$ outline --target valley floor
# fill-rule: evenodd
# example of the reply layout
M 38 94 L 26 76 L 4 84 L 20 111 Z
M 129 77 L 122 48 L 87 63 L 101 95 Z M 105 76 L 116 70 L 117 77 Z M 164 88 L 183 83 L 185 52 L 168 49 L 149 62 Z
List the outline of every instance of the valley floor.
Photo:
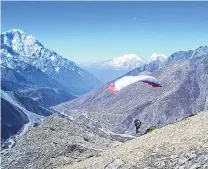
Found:
M 196 116 L 190 117 L 183 121 L 173 124 L 164 127 L 160 129 L 157 129 L 145 135 L 122 144 L 118 144 L 117 146 L 112 149 L 105 151 L 98 155 L 73 164 L 68 166 L 62 167 L 60 168 L 67 169 L 157 169 L 172 169 L 170 168 L 179 169 L 196 169 L 200 168 L 204 169 L 208 169 L 208 110 L 204 111 L 197 114 Z

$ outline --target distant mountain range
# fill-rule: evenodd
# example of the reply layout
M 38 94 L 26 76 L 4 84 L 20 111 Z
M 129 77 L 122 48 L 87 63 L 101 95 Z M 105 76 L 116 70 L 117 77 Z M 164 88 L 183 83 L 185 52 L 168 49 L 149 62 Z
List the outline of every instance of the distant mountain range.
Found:
M 104 82 L 108 82 L 115 79 L 124 74 L 132 70 L 133 69 L 140 67 L 150 62 L 165 62 L 165 61 L 167 57 L 163 54 L 158 54 L 154 53 L 150 58 L 151 59 L 147 61 L 134 54 L 126 54 L 123 56 L 115 58 L 111 60 L 100 62 L 99 62 L 79 63 L 79 66 L 84 68 L 86 69 L 97 77 L 102 81 Z
M 196 57 L 207 56 L 208 52 L 208 46 L 200 46 L 200 47 L 194 50 L 184 51 L 179 51 L 174 53 L 168 57 L 163 59 L 156 59 L 150 60 L 150 62 L 143 65 L 130 71 L 126 74 L 124 75 L 139 75 L 141 73 L 150 73 L 158 69 L 159 68 L 163 67 L 172 63 L 181 62 L 185 61 L 186 60 L 191 59 Z
M 160 54 L 154 53 L 150 56 L 148 60 L 141 59 L 140 57 L 134 54 L 129 54 L 107 61 L 100 62 L 80 63 L 80 67 L 82 67 L 86 69 L 93 74 L 102 81 L 106 83 L 115 79 L 125 74 L 133 75 L 137 75 L 141 73 L 145 74 L 149 74 L 149 73 L 170 63 L 178 61 L 182 61 L 191 58 L 200 56 L 207 53 L 208 49 L 208 47 L 206 46 L 202 46 L 194 50 L 184 51 L 180 51 L 172 54 L 172 55 L 168 57 L 161 53 Z
M 73 62 L 62 57 L 55 52 L 45 48 L 43 45 L 32 36 L 25 34 L 22 30 L 15 29 L 1 34 L 1 88 L 2 113 L 2 139 L 4 140 L 16 133 L 23 127 L 23 125 L 29 122 L 33 123 L 42 116 L 50 116 L 53 112 L 50 107 L 73 99 L 77 96 L 87 92 L 101 85 L 101 82 L 94 76 L 87 71 L 79 67 Z

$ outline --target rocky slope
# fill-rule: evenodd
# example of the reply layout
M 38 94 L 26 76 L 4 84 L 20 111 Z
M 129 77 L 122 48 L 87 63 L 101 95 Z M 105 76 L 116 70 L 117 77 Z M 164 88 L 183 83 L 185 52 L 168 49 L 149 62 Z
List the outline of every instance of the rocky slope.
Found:
M 142 83 L 136 83 L 124 89 L 118 93 L 109 93 L 106 85 L 72 101 L 64 103 L 53 108 L 61 113 L 67 114 L 73 117 L 74 121 L 78 122 L 82 122 L 89 127 L 93 127 L 95 125 L 94 121 L 98 122 L 101 128 L 120 133 L 128 132 L 132 132 L 134 128 L 133 122 L 133 118 L 138 118 L 145 123 L 141 127 L 141 133 L 144 133 L 149 127 L 154 126 L 160 127 L 182 119 L 194 112 L 201 111 L 205 109 L 208 105 L 208 55 L 203 57 L 198 57 L 179 63 L 173 63 L 159 69 L 152 73 L 153 76 L 157 77 L 163 86 L 162 88 L 154 88 Z
M 208 169 L 208 111 L 204 111 L 179 123 L 169 125 L 159 129 L 157 129 L 145 135 L 127 142 L 114 148 L 101 153 L 97 156 L 69 165 L 65 167 L 59 167 L 65 169 L 128 169 L 164 169 L 168 168 L 181 169 Z
M 101 169 L 145 169 L 165 168 L 184 169 L 194 169 L 199 168 L 204 169 L 208 167 L 208 111 L 200 112 L 199 113 L 180 122 L 168 125 L 162 128 L 156 129 L 142 136 L 123 143 L 114 141 L 108 137 L 103 137 L 86 129 L 83 125 L 76 124 L 66 117 L 55 115 L 45 119 L 42 123 L 35 126 L 30 126 L 26 132 L 17 138 L 16 143 L 11 149 L 1 152 L 1 166 L 6 169 L 13 168 L 26 168 L 35 169 L 43 168 L 50 169 L 54 168 L 75 169 L 86 169 L 90 168 Z
M 170 56 L 168 58 L 168 63 L 182 61 L 192 58 L 204 56 L 208 54 L 208 46 L 200 46 L 200 47 L 194 50 L 184 51 L 179 51 L 174 53 Z
M 113 141 L 109 137 L 104 137 L 100 135 L 87 130 L 84 126 L 73 123 L 70 119 L 62 116 L 56 115 L 52 115 L 44 120 L 40 123 L 33 126 L 29 126 L 27 130 L 21 135 L 16 138 L 14 147 L 10 149 L 7 149 L 2 152 L 1 166 L 6 169 L 13 168 L 41 168 L 50 169 L 62 166 L 68 164 L 72 164 L 77 161 L 77 162 L 87 158 L 90 158 L 107 149 L 119 144 L 119 142 Z

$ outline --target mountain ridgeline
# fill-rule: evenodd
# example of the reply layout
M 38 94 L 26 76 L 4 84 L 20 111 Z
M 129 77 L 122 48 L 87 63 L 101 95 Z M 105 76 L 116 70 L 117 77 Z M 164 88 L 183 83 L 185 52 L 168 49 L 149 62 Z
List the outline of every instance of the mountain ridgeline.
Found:
M 1 34 L 1 55 L 4 56 L 1 61 L 9 67 L 14 69 L 18 71 L 17 66 L 23 64 L 16 64 L 20 61 L 28 64 L 38 69 L 47 75 L 51 78 L 62 84 L 62 86 L 72 94 L 79 95 L 87 92 L 97 87 L 101 84 L 99 80 L 85 70 L 78 67 L 75 63 L 64 58 L 59 55 L 55 52 L 45 48 L 40 42 L 36 40 L 33 36 L 25 34 L 24 32 L 20 30 L 15 29 Z
M 130 71 L 126 74 L 124 75 L 136 75 L 143 72 L 152 72 L 162 67 L 171 63 L 183 62 L 184 61 L 192 58 L 204 56 L 207 56 L 208 52 L 208 47 L 206 46 L 200 46 L 200 47 L 194 50 L 184 51 L 179 51 L 174 53 L 167 58 L 163 59 L 157 59 L 153 60 L 148 63 L 141 66 Z
M 50 109 L 50 107 L 73 99 L 80 95 L 89 91 L 101 85 L 101 82 L 94 76 L 78 66 L 73 62 L 62 57 L 55 52 L 45 48 L 43 45 L 32 36 L 25 34 L 22 30 L 15 29 L 1 34 L 1 93 L 3 93 L 1 99 L 3 105 L 2 110 L 2 138 L 1 136 L 2 141 L 17 133 L 23 126 L 25 124 L 29 122 L 34 123 L 35 119 L 39 119 L 43 116 L 50 116 L 54 111 Z

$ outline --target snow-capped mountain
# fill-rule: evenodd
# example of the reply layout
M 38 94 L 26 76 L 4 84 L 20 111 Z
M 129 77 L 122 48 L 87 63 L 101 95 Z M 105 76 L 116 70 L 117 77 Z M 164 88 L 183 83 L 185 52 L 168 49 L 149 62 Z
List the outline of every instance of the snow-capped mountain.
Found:
M 141 59 L 141 58 L 134 54 L 125 54 L 124 56 L 118 57 L 110 61 L 105 63 L 106 66 L 109 66 L 115 69 L 131 70 L 135 68 L 145 64 L 145 61 Z
M 96 77 L 104 82 L 108 82 L 124 74 L 133 69 L 143 65 L 146 63 L 145 61 L 136 55 L 134 54 L 124 54 L 126 55 L 122 56 L 110 60 L 99 62 L 81 63 L 78 65 L 80 66 L 87 70 L 96 76 Z
M 17 29 L 12 30 L 1 34 L 1 54 L 9 58 L 13 57 L 18 60 L 21 60 L 37 68 L 59 82 L 67 88 L 71 93 L 78 94 L 82 94 L 93 89 L 101 84 L 99 80 L 91 74 L 85 70 L 79 67 L 73 62 L 66 59 L 62 57 L 55 52 L 51 50 L 44 48 L 44 46 L 32 36 L 26 34 L 22 31 Z M 16 66 L 10 62 L 7 67 L 13 68 Z
M 155 71 L 155 70 L 168 64 L 173 62 L 177 62 L 189 59 L 196 57 L 200 57 L 208 54 L 208 47 L 206 46 L 200 46 L 200 47 L 194 50 L 176 52 L 171 55 L 168 57 L 166 56 L 162 53 L 156 54 L 158 53 L 154 53 L 149 57 L 148 61 L 145 61 L 140 58 L 136 55 L 132 54 L 125 55 L 121 57 L 116 58 L 109 61 L 99 62 L 94 62 L 86 64 L 80 64 L 80 66 L 86 69 L 100 79 L 105 82 L 108 82 L 124 75 L 137 75 L 141 73 L 145 74 L 149 74 L 151 72 Z
M 117 70 L 131 70 L 135 68 L 145 64 L 147 62 L 136 55 L 134 54 L 126 54 L 123 56 L 121 56 L 110 60 L 98 62 L 97 61 L 93 62 L 83 63 L 77 63 L 80 65 L 84 67 L 100 67 L 111 68 Z
M 156 61 L 165 62 L 167 59 L 167 55 L 166 57 L 163 53 L 157 54 L 158 53 L 154 53 L 150 56 L 149 61 L 149 62 Z
M 47 49 L 38 41 L 33 36 L 25 34 L 22 30 L 14 29 L 12 30 L 1 34 L 1 52 L 0 50 L 1 58 L 1 100 L 4 107 L 1 112 L 2 116 L 2 135 L 1 140 L 4 141 L 19 131 L 27 123 L 33 124 L 39 119 L 54 113 L 49 107 L 74 99 L 74 95 L 82 94 L 94 88 L 100 84 L 99 80 L 85 70 L 80 68 L 73 62 L 63 58 L 55 52 Z
M 154 71 L 157 69 L 167 65 L 171 63 L 185 61 L 183 60 L 188 60 L 197 57 L 207 56 L 208 54 L 208 46 L 200 46 L 200 47 L 194 50 L 184 51 L 179 51 L 174 53 L 167 58 L 163 56 L 160 55 L 159 57 L 156 55 L 152 55 L 155 57 L 152 57 L 153 58 L 154 58 L 153 60 L 146 64 L 130 71 L 126 74 L 124 75 L 137 75 L 143 73 L 149 73 Z M 151 58 L 150 56 L 150 61 L 151 59 Z M 158 59 L 155 59 L 156 57 Z

